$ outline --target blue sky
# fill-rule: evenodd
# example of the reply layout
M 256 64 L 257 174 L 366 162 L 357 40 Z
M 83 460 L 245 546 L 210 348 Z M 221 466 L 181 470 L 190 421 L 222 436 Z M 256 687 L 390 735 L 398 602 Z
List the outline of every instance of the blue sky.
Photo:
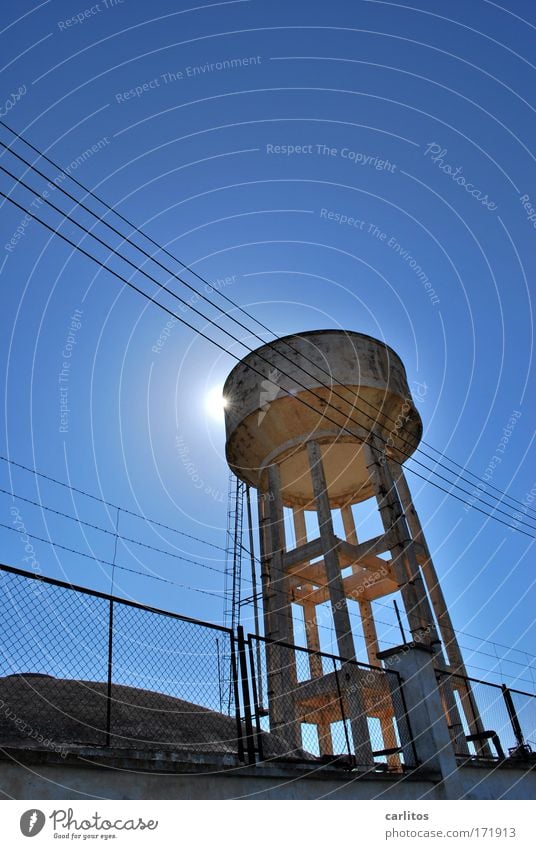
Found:
M 430 2 L 415 6 L 386 2 L 283 2 L 170 3 L 23 3 L 4 3 L 1 118 L 209 281 L 280 335 L 315 328 L 347 328 L 383 339 L 401 355 L 424 422 L 425 440 L 480 476 L 484 475 L 508 426 L 508 437 L 488 483 L 529 504 L 535 493 L 532 292 L 535 269 L 535 159 L 532 151 L 535 17 L 531 2 Z M 23 212 L 3 203 L 1 248 L 2 454 L 118 504 L 223 547 L 226 543 L 227 483 L 223 426 L 206 412 L 206 395 L 222 384 L 235 360 L 179 324 L 166 328 L 169 317 L 35 223 L 23 224 Z M 407 471 L 457 629 L 535 653 L 532 539 L 483 517 Z M 116 563 L 217 594 L 209 596 L 124 572 L 115 573 L 117 593 L 217 622 L 222 619 L 221 580 L 217 574 L 129 544 L 119 544 Z M 1 487 L 112 530 L 115 512 L 88 499 L 1 463 Z M 112 560 L 114 538 L 16 501 L 27 530 L 105 560 Z M 42 572 L 101 589 L 110 588 L 110 568 L 35 540 L 35 560 Z M 121 533 L 221 570 L 221 552 L 122 514 Z M 239 357 L 259 342 L 226 320 L 238 343 L 191 314 L 189 320 Z M 22 566 L 26 555 L 16 533 L 0 528 L 4 562 Z M 473 665 L 522 675 L 528 687 L 532 672 L 474 655 Z M 109 265 L 152 294 L 155 286 L 114 257 Z M 11 497 L 0 498 L 1 523 L 13 525 Z M 24 169 L 6 154 L 0 163 L 20 176 Z M 55 190 L 50 199 L 66 210 L 73 206 Z M 103 259 L 106 252 L 86 239 L 81 245 Z M 115 247 L 120 242 L 101 225 L 97 233 Z M 40 205 L 38 214 L 57 223 L 54 213 Z M 62 230 L 70 239 L 81 236 L 69 223 Z M 137 264 L 141 255 L 126 247 L 124 254 Z M 26 204 L 30 196 L 20 189 L 13 197 Z M 471 649 L 479 644 L 465 635 L 461 643 Z M 2 192 L 14 182 L 1 174 Z M 69 408 L 61 423 L 61 397 Z M 67 366 L 60 397 L 60 372 Z

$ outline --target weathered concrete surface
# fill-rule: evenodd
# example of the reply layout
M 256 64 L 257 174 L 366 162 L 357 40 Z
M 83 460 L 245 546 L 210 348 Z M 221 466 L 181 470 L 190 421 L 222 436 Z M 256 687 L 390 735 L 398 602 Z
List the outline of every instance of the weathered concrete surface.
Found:
M 275 799 L 309 799 L 328 798 L 367 799 L 380 798 L 401 799 L 434 798 L 434 783 L 429 773 L 414 777 L 386 776 L 379 773 L 367 777 L 348 770 L 315 764 L 313 768 L 307 765 L 268 763 L 253 767 L 230 763 L 229 757 L 219 759 L 209 756 L 200 756 L 195 760 L 185 761 L 166 752 L 152 753 L 79 749 L 77 754 L 71 753 L 64 760 L 49 752 L 30 752 L 11 748 L 0 753 L 0 798 L 35 799 L 73 799 L 86 798 L 119 799 L 226 799 L 250 798 Z
M 378 659 L 383 660 L 386 668 L 396 669 L 402 677 L 404 696 L 407 708 L 408 721 L 413 733 L 418 762 L 440 772 L 446 798 L 453 799 L 462 798 L 464 791 L 460 770 L 458 770 L 446 717 L 442 706 L 434 668 L 432 651 L 427 647 L 418 644 L 413 646 L 400 646 L 378 654 Z
M 536 766 L 531 769 L 504 765 L 496 768 L 472 766 L 464 766 L 460 770 L 464 788 L 464 799 L 474 800 L 483 799 L 488 799 L 536 800 Z
M 0 798 L 17 799 L 263 799 L 305 800 L 318 799 L 342 799 L 439 800 L 445 798 L 442 785 L 426 775 L 408 777 L 377 775 L 367 777 L 343 770 L 271 765 L 248 767 L 199 760 L 197 764 L 181 762 L 165 753 L 149 758 L 147 753 L 98 753 L 81 749 L 76 759 L 71 755 L 64 763 L 45 753 L 26 753 L 12 749 L 4 752 L 0 761 Z M 536 773 L 514 767 L 462 767 L 460 773 L 465 799 L 536 799 Z
M 277 457 L 280 468 L 284 504 L 296 506 L 307 506 L 313 501 L 313 494 L 304 442 L 311 437 L 323 445 L 323 457 L 332 507 L 370 497 L 372 492 L 359 444 L 363 434 L 373 429 L 388 442 L 394 458 L 400 460 L 417 447 L 422 431 L 421 419 L 412 401 L 403 364 L 395 352 L 379 340 L 354 332 L 324 330 L 292 335 L 278 339 L 248 355 L 230 373 L 223 390 L 228 403 L 225 411 L 227 439 L 226 450 L 228 462 L 237 475 L 256 488 L 266 491 L 268 484 L 265 476 L 259 474 L 262 467 Z

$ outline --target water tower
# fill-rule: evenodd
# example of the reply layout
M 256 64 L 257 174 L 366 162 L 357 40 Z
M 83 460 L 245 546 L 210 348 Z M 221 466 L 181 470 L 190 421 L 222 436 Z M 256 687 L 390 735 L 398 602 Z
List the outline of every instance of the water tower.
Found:
M 301 746 L 300 723 L 315 721 L 322 755 L 333 753 L 329 729 L 334 716 L 320 704 L 313 710 L 296 699 L 296 671 L 288 653 L 279 652 L 278 643 L 294 644 L 293 604 L 302 605 L 308 649 L 320 649 L 316 607 L 329 601 L 339 656 L 351 660 L 357 658 L 347 600 L 358 602 L 369 664 L 378 666 L 379 646 L 372 601 L 400 592 L 412 639 L 426 644 L 434 651 L 437 668 L 465 675 L 463 661 L 445 602 L 401 464 L 416 449 L 422 435 L 422 422 L 411 397 L 403 364 L 397 354 L 381 341 L 355 332 L 324 330 L 290 335 L 258 348 L 235 366 L 225 383 L 226 455 L 232 471 L 258 493 L 264 632 L 270 642 L 267 649 L 268 695 L 271 727 L 284 734 L 290 746 Z M 451 686 L 442 686 L 442 697 L 451 732 L 460 746 L 466 743 L 461 712 L 471 733 L 482 731 L 469 691 L 459 691 L 457 699 Z M 363 687 L 354 687 L 354 698 L 361 701 L 351 728 L 355 752 L 364 763 L 372 761 L 366 719 L 374 710 Z M 361 539 L 353 506 L 373 497 L 384 530 L 372 539 Z M 394 742 L 392 718 L 384 711 L 378 714 L 386 747 Z M 291 509 L 295 544 L 286 539 L 284 507 Z M 321 664 L 311 655 L 310 674 L 313 679 L 325 675 Z M 335 534 L 334 513 L 339 510 L 345 537 Z M 315 511 L 317 522 L 306 521 L 307 511 Z M 319 529 L 308 539 L 307 526 Z

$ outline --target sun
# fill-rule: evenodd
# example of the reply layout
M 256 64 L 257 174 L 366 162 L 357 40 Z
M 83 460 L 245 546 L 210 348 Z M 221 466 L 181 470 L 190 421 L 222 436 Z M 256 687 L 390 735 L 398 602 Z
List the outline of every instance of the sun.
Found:
M 206 394 L 204 404 L 207 413 L 214 421 L 223 422 L 224 418 L 224 409 L 228 406 L 228 402 L 223 396 L 221 387 L 217 386 L 209 390 Z

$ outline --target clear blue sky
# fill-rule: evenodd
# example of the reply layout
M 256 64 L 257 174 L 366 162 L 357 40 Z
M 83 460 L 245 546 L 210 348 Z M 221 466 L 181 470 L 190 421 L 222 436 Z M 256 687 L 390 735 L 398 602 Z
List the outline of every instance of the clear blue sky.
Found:
M 516 420 L 488 482 L 522 501 L 536 491 L 531 292 L 536 269 L 531 205 L 536 208 L 534 129 L 534 6 L 529 2 L 434 0 L 411 7 L 386 1 L 282 2 L 270 0 L 189 4 L 182 2 L 32 3 L 5 2 L 1 43 L 4 120 L 209 280 L 226 281 L 223 291 L 279 334 L 339 326 L 384 339 L 404 359 L 411 388 L 421 387 L 425 440 L 483 476 L 513 415 Z M 169 317 L 33 222 L 25 227 L 21 211 L 3 204 L 1 247 L 2 453 L 81 488 L 225 547 L 227 479 L 222 425 L 206 412 L 206 394 L 222 384 L 235 360 L 177 324 L 162 338 Z M 457 629 L 535 652 L 532 539 L 487 519 L 407 472 Z M 112 529 L 115 513 L 53 485 L 1 463 L 1 487 Z M 116 592 L 202 618 L 222 620 L 220 599 L 118 571 Z M 15 501 L 28 530 L 109 561 L 113 554 L 113 538 Z M 216 573 L 120 543 L 117 563 L 221 595 L 223 583 Z M 110 568 L 35 541 L 35 558 L 42 572 L 101 589 L 109 589 Z M 222 569 L 221 552 L 122 516 L 121 533 Z M 26 554 L 16 534 L 0 528 L 2 560 L 22 567 Z M 11 497 L 0 497 L 1 522 L 12 526 Z M 529 671 L 506 664 L 503 671 L 531 680 Z M 128 277 L 133 269 L 113 258 L 110 265 Z M 475 656 L 473 665 L 491 669 L 495 661 Z M 106 253 L 86 239 L 82 245 L 103 259 Z M 131 280 L 152 293 L 151 284 L 138 273 Z M 62 427 L 60 385 L 68 409 Z M 208 328 L 207 333 L 229 347 L 229 340 Z M 253 347 L 259 342 L 241 331 L 240 339 Z M 39 213 L 53 222 L 53 212 L 40 206 Z M 57 190 L 50 199 L 68 209 Z M 1 174 L 2 192 L 13 183 Z M 119 244 L 101 227 L 98 235 Z M 235 342 L 238 357 L 247 350 Z

